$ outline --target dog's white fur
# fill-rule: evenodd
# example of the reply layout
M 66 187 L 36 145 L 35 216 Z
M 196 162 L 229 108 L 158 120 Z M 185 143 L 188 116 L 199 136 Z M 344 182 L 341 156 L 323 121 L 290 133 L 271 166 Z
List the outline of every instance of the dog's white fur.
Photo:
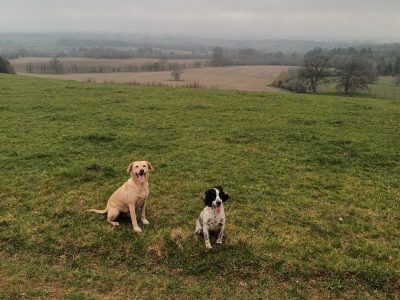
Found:
M 115 221 L 120 213 L 130 213 L 133 229 L 136 232 L 142 232 L 141 228 L 138 226 L 135 209 L 140 208 L 141 214 L 141 220 L 143 224 L 149 224 L 149 222 L 145 216 L 145 207 L 149 194 L 149 187 L 148 182 L 149 172 L 154 169 L 150 163 L 146 161 L 135 161 L 129 165 L 127 171 L 131 176 L 128 181 L 127 181 L 112 194 L 108 201 L 107 206 L 104 210 L 90 209 L 86 211 L 94 212 L 102 214 L 107 214 L 107 221 L 114 226 L 119 226 L 119 223 Z
M 216 198 L 212 202 L 212 206 L 206 206 L 201 213 L 196 223 L 195 233 L 199 234 L 203 233 L 205 244 L 207 249 L 212 249 L 210 238 L 210 232 L 215 232 L 219 235 L 216 241 L 217 244 L 222 244 L 222 242 L 225 226 L 225 217 L 224 208 L 222 202 L 223 200 L 219 197 L 220 191 L 216 188 L 213 189 L 216 191 Z

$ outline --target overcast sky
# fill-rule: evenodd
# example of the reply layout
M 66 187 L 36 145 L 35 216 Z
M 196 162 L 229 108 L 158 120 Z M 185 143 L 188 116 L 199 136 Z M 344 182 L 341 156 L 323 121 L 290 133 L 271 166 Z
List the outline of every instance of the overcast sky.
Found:
M 0 0 L 0 32 L 56 32 L 63 31 L 145 33 L 163 33 L 236 38 L 300 38 L 337 39 L 364 39 L 400 41 L 400 0 L 205 0 L 43 0 Z

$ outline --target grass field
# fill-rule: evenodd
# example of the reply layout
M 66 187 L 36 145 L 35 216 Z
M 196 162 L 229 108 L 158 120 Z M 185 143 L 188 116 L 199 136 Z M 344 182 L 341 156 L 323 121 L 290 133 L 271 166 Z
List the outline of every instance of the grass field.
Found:
M 290 67 L 282 66 L 233 66 L 231 67 L 217 67 L 199 68 L 185 69 L 183 73 L 180 81 L 172 81 L 170 71 L 152 72 L 138 72 L 96 73 L 64 74 L 60 75 L 54 74 L 23 74 L 26 75 L 47 78 L 51 78 L 69 80 L 87 81 L 89 79 L 100 83 L 111 81 L 117 83 L 128 83 L 134 81 L 140 83 L 148 83 L 153 82 L 165 85 L 180 86 L 190 83 L 197 83 L 208 88 L 215 88 L 231 90 L 258 91 L 274 91 L 278 90 L 269 86 L 282 71 L 286 70 Z
M 395 85 L 393 77 L 385 76 L 381 76 L 374 84 L 370 84 L 367 89 L 361 90 L 356 92 L 355 96 L 360 97 L 387 99 L 391 99 L 400 100 L 400 85 Z M 344 96 L 344 92 L 337 90 L 335 81 L 332 81 L 328 83 L 321 84 L 319 88 L 319 93 L 326 95 L 340 95 Z
M 256 299 L 399 298 L 400 286 L 400 101 L 256 92 L 155 88 L 75 82 L 6 75 L 0 75 L 0 179 L 0 299 L 47 298 L 86 299 Z M 110 194 L 127 179 L 126 166 L 135 159 L 149 160 L 156 169 L 150 178 L 150 196 L 147 212 L 149 224 L 141 235 L 134 234 L 127 217 L 120 228 L 113 228 L 102 216 L 84 212 L 89 207 L 103 208 Z M 225 243 L 209 252 L 192 234 L 195 221 L 203 207 L 201 197 L 205 189 L 218 184 L 223 185 L 232 198 L 225 205 L 227 222 Z

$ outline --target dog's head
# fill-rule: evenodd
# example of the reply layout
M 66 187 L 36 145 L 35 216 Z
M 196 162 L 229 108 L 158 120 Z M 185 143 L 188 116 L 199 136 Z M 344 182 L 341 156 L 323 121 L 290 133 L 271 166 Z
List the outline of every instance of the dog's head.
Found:
M 149 176 L 149 172 L 154 170 L 154 169 L 150 163 L 146 161 L 136 161 L 134 162 L 133 162 L 128 166 L 127 171 L 131 176 L 133 179 L 140 183 L 143 183 L 147 181 Z
M 223 202 L 227 201 L 229 199 L 229 195 L 228 194 L 224 192 L 223 188 L 220 186 L 213 188 L 206 191 L 203 197 L 204 202 L 206 206 L 211 207 L 220 207 L 222 203 Z

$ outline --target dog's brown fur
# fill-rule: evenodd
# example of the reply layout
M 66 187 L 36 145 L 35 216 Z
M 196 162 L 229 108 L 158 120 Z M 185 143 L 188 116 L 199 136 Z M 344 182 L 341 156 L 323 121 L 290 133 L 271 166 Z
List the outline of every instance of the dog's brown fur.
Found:
M 119 223 L 115 221 L 121 212 L 124 213 L 130 213 L 132 221 L 133 230 L 136 232 L 142 232 L 141 228 L 138 226 L 135 212 L 136 208 L 140 208 L 141 212 L 141 220 L 143 224 L 149 224 L 145 216 L 145 209 L 146 201 L 149 195 L 149 188 L 148 184 L 149 172 L 154 170 L 151 164 L 146 161 L 135 161 L 128 166 L 127 172 L 130 174 L 131 178 L 127 181 L 112 194 L 108 201 L 107 206 L 104 210 L 90 209 L 86 211 L 94 212 L 102 214 L 107 214 L 107 221 L 114 226 L 119 226 Z M 139 179 L 140 172 L 144 172 L 144 180 L 142 183 Z

